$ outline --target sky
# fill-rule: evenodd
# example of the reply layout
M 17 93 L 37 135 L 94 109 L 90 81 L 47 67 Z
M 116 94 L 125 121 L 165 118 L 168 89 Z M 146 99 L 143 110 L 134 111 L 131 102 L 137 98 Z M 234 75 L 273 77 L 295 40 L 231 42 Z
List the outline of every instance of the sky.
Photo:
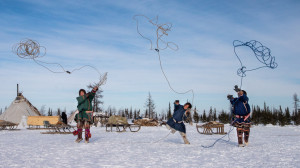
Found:
M 153 99 L 158 113 L 166 112 L 169 102 L 179 99 L 182 104 L 189 100 L 199 111 L 208 110 L 211 106 L 219 111 L 230 109 L 226 94 L 236 94 L 233 90 L 234 85 L 239 85 L 241 80 L 237 73 L 240 65 L 234 53 L 233 40 L 239 40 L 245 42 L 252 40 L 257 40 L 270 49 L 278 65 L 276 69 L 264 68 L 254 71 L 248 72 L 243 80 L 242 89 L 247 91 L 250 105 L 257 105 L 261 106 L 265 103 L 271 107 L 279 108 L 279 106 L 293 108 L 293 94 L 300 94 L 300 50 L 297 44 L 300 40 L 300 1 L 292 0 L 282 1 L 276 0 L 216 1 L 194 0 L 185 1 L 175 0 L 135 0 L 127 1 L 117 0 L 113 1 L 79 0 L 66 1 L 50 0 L 0 0 L 0 79 L 0 108 L 4 109 L 15 99 L 17 82 L 26 98 L 39 109 L 43 106 L 54 109 L 60 108 L 68 111 L 75 110 L 77 105 L 76 98 L 80 89 L 99 80 L 99 74 L 92 68 L 85 68 L 71 74 L 63 73 L 53 73 L 35 63 L 32 59 L 22 59 L 12 52 L 12 46 L 27 38 L 35 40 L 42 46 L 46 47 L 46 55 L 38 60 L 50 63 L 59 63 L 68 71 L 88 64 L 98 69 L 101 73 L 108 72 L 108 77 L 106 85 L 102 86 L 104 103 L 102 108 L 114 107 L 118 109 L 130 107 L 145 110 L 145 104 L 149 91 Z M 160 68 L 160 62 L 156 51 L 150 49 L 151 45 L 149 41 L 139 35 L 137 31 L 137 24 L 133 17 L 135 15 L 144 15 L 150 18 L 158 18 L 158 24 L 172 23 L 172 28 L 163 39 L 168 42 L 172 42 L 178 45 L 179 50 L 175 51 L 168 48 L 160 51 L 162 67 L 172 87 L 178 92 L 194 91 L 194 100 L 191 92 L 184 94 L 177 94 L 171 90 Z M 238 47 L 237 51 L 243 63 L 248 69 L 262 66 L 248 47 Z M 155 28 L 144 17 L 139 17 L 139 27 L 140 32 L 155 43 L 156 39 Z M 50 70 L 61 71 L 58 66 L 49 66 Z

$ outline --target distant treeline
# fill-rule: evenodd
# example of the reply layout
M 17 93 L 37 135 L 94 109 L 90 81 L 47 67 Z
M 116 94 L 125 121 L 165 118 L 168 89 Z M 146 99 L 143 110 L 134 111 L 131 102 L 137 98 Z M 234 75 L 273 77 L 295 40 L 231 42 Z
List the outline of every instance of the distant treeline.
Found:
M 296 113 L 293 109 L 292 113 L 288 107 L 283 110 L 280 105 L 278 109 L 274 108 L 271 108 L 265 104 L 263 108 L 256 106 L 252 106 L 251 111 L 251 122 L 256 125 L 261 124 L 265 125 L 268 124 L 284 126 L 285 125 L 300 125 L 300 108 Z M 217 112 L 217 110 L 211 107 L 208 112 L 204 111 L 200 112 L 195 108 L 193 112 L 192 118 L 195 123 L 204 122 L 202 123 L 213 121 L 218 121 L 222 123 L 230 123 L 232 116 L 231 112 L 225 111 L 224 110 Z M 113 107 L 110 107 L 103 111 L 106 115 L 110 116 L 115 115 L 119 115 L 130 119 L 145 118 L 149 118 L 149 114 L 148 110 L 144 110 L 143 113 L 140 109 L 126 108 L 117 110 Z M 167 114 L 163 113 L 159 114 L 155 112 L 152 118 L 159 120 L 166 120 L 172 117 L 173 112 L 170 105 L 168 111 L 167 109 Z M 49 107 L 47 116 L 56 115 L 60 115 L 62 110 L 57 109 L 54 113 Z
M 258 106 L 252 106 L 251 111 L 251 120 L 254 125 L 260 124 L 264 124 L 262 125 L 270 124 L 283 126 L 286 125 L 300 125 L 300 110 L 298 104 L 299 100 L 296 93 L 293 96 L 294 104 L 294 108 L 291 113 L 288 107 L 283 110 L 281 106 L 279 106 L 279 109 L 271 108 L 264 103 L 264 107 L 262 108 Z M 97 106 L 93 108 L 93 111 L 100 111 L 104 112 L 107 116 L 118 115 L 125 117 L 128 119 L 147 118 L 151 118 L 159 120 L 167 120 L 172 117 L 173 111 L 171 107 L 171 103 L 170 102 L 168 108 L 166 111 L 159 113 L 155 110 L 155 106 L 150 93 L 149 93 L 148 97 L 145 103 L 145 110 L 141 111 L 140 109 L 126 108 L 118 109 L 118 110 L 114 107 L 109 106 L 106 110 L 102 109 L 99 105 L 104 103 L 102 102 L 97 104 Z M 203 112 L 199 112 L 195 106 L 192 114 L 192 118 L 195 123 L 201 122 L 218 121 L 222 123 L 230 123 L 232 116 L 231 112 L 227 112 L 223 110 L 217 113 L 216 109 L 211 107 L 207 113 L 205 110 Z M 55 115 L 60 115 L 62 111 L 58 108 L 53 115 L 52 109 L 48 108 L 48 116 Z M 40 111 L 42 115 L 47 115 L 46 112 L 45 105 L 41 107 Z M 104 96 L 99 96 L 99 100 Z

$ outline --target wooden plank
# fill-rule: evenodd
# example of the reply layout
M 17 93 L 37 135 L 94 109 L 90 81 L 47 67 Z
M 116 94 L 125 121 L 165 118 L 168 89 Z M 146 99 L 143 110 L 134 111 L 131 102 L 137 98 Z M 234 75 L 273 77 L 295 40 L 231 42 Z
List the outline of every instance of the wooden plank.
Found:
M 61 116 L 28 116 L 27 123 L 27 125 L 36 126 L 42 126 L 44 125 L 43 121 L 49 121 L 49 123 L 54 125 L 59 123 L 60 117 Z

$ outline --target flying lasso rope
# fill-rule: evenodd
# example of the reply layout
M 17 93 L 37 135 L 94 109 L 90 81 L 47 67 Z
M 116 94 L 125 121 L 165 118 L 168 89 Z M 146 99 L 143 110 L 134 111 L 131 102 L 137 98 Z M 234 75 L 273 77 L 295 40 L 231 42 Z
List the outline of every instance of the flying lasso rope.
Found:
M 41 58 L 45 56 L 46 54 L 46 49 L 45 47 L 40 45 L 37 41 L 30 39 L 24 39 L 19 42 L 12 47 L 12 52 L 19 56 L 20 58 L 25 59 L 30 59 L 34 61 L 37 64 L 45 68 L 51 72 L 54 73 L 66 73 L 70 74 L 76 71 L 78 71 L 84 68 L 89 67 L 93 69 L 99 74 L 100 78 L 98 83 L 96 83 L 96 87 L 97 85 L 98 87 L 105 84 L 107 79 L 107 72 L 102 75 L 96 68 L 90 65 L 85 65 L 81 67 L 73 69 L 74 70 L 69 71 L 65 70 L 63 66 L 61 64 L 57 63 L 50 63 L 38 60 L 38 58 Z M 61 69 L 61 71 L 54 71 L 42 64 L 52 65 L 56 65 L 60 67 Z
M 233 43 L 234 48 L 234 52 L 240 63 L 241 66 L 242 67 L 237 70 L 237 75 L 241 77 L 241 81 L 240 88 L 242 87 L 242 81 L 245 76 L 246 78 L 246 72 L 248 71 L 252 71 L 267 67 L 273 69 L 275 69 L 278 65 L 275 61 L 275 57 L 271 55 L 271 50 L 267 47 L 263 45 L 259 42 L 255 40 L 252 40 L 248 42 L 243 42 L 238 40 L 234 40 Z M 244 66 L 241 60 L 236 52 L 236 48 L 241 46 L 245 46 L 250 48 L 252 50 L 258 61 L 262 63 L 263 65 L 259 67 L 247 70 L 246 66 Z
M 230 140 L 230 135 L 229 137 L 230 134 L 233 130 L 233 126 L 230 126 L 230 128 L 227 134 L 223 136 L 222 137 L 217 139 L 214 143 L 208 146 L 201 145 L 201 147 L 206 148 L 210 148 L 214 146 L 218 141 L 222 140 L 226 142 L 229 142 Z M 223 140 L 224 136 L 225 137 L 228 136 L 228 140 Z
M 264 46 L 259 42 L 255 40 L 252 40 L 248 42 L 245 42 L 245 43 L 238 40 L 234 40 L 233 43 L 234 48 L 234 52 L 239 61 L 242 67 L 237 70 L 237 75 L 241 77 L 241 82 L 240 87 L 239 89 L 236 85 L 234 90 L 237 91 L 241 89 L 242 87 L 242 81 L 243 77 L 246 77 L 246 72 L 248 71 L 252 71 L 257 70 L 261 68 L 267 67 L 273 69 L 274 69 L 278 66 L 276 62 L 275 61 L 275 57 L 271 55 L 271 50 L 268 48 Z M 262 63 L 265 65 L 259 67 L 247 70 L 246 69 L 241 60 L 236 52 L 236 47 L 240 47 L 241 46 L 246 46 L 250 48 L 253 52 L 258 60 Z M 229 132 L 227 133 L 228 137 L 228 140 L 226 141 L 222 139 L 226 136 L 226 135 L 216 140 L 213 144 L 208 146 L 204 146 L 202 145 L 203 148 L 210 148 L 214 146 L 218 141 L 222 140 L 226 142 L 228 142 L 230 141 L 230 137 L 229 136 L 233 129 L 233 127 L 231 124 Z
M 168 48 L 169 48 L 172 50 L 177 51 L 179 48 L 177 44 L 173 42 L 168 42 L 164 40 L 163 39 L 164 36 L 168 36 L 168 32 L 171 31 L 172 25 L 171 23 L 167 23 L 159 24 L 158 21 L 158 15 L 156 18 L 152 19 L 151 19 L 144 15 L 135 15 L 134 14 L 133 19 L 136 20 L 137 27 L 137 31 L 139 35 L 150 42 L 150 50 L 154 50 L 157 52 L 160 64 L 160 68 L 167 82 L 170 89 L 174 92 L 178 94 L 185 94 L 189 92 L 193 93 L 192 94 L 192 103 L 193 105 L 194 97 L 194 93 L 193 89 L 188 90 L 184 92 L 179 92 L 174 89 L 171 85 L 169 80 L 163 68 L 161 59 L 160 50 L 164 50 Z M 139 19 L 136 17 L 142 17 L 146 19 L 150 24 L 156 28 L 156 39 L 155 48 L 153 48 L 153 43 L 151 39 L 149 38 L 148 38 L 141 33 L 139 29 Z

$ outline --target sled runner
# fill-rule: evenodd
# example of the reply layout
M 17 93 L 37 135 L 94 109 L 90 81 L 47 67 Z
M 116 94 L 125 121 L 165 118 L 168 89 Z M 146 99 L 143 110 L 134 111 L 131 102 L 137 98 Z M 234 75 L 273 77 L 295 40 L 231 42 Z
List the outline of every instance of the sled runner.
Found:
M 202 125 L 196 125 L 196 127 L 197 131 L 201 134 L 209 135 L 216 134 L 226 134 L 228 133 L 224 132 L 224 124 L 213 121 L 214 122 L 209 122 Z
M 114 129 L 117 132 L 125 132 L 128 127 L 130 131 L 131 132 L 137 132 L 139 131 L 141 127 L 140 125 L 130 124 L 108 124 L 110 123 L 106 124 L 106 132 L 113 132 Z
M 74 130 L 75 132 L 75 126 L 68 125 L 63 123 L 59 124 L 55 124 L 57 125 L 49 124 L 47 125 L 48 131 L 46 132 L 40 132 L 43 134 L 72 134 L 73 132 Z

